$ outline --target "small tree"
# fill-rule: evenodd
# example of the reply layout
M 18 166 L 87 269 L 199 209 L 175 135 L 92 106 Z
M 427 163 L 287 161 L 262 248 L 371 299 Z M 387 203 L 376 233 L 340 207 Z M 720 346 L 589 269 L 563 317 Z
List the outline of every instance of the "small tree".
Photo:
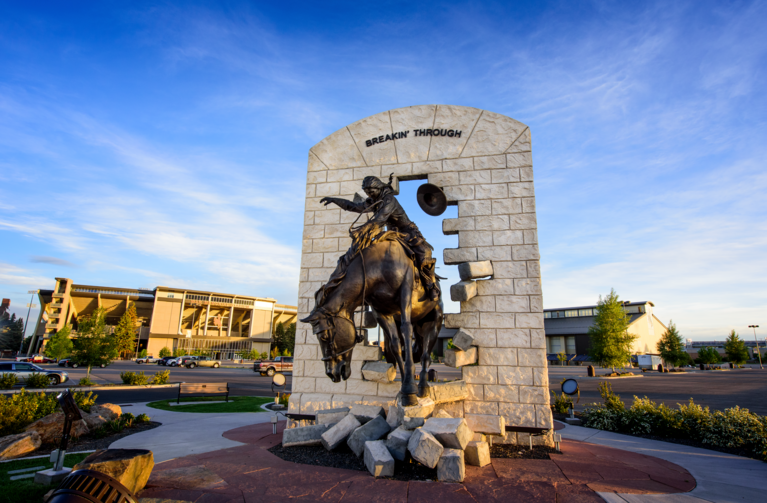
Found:
M 290 323 L 285 330 L 285 334 L 284 343 L 283 349 L 287 351 L 290 355 L 294 354 L 296 331 L 296 323 Z
M 138 320 L 136 312 L 135 303 L 129 302 L 128 307 L 121 317 L 114 331 L 114 336 L 117 346 L 118 353 L 123 357 L 127 354 L 133 353 L 135 349 L 136 331 Z
M 142 349 L 139 353 L 139 357 L 144 358 L 145 358 L 148 356 L 148 352 L 147 349 Z
M 116 340 L 112 335 L 107 333 L 105 318 L 106 313 L 104 308 L 98 308 L 89 316 L 84 316 L 79 320 L 78 335 L 74 342 L 72 357 L 80 364 L 87 365 L 86 379 L 89 377 L 92 366 L 108 364 L 118 356 Z
M 567 355 L 563 352 L 561 352 L 557 354 L 557 358 L 562 366 L 563 366 L 565 361 L 567 361 Z
M 0 349 L 4 349 L 18 351 L 19 347 L 21 346 L 24 329 L 24 323 L 23 318 L 16 318 L 15 312 L 6 323 L 6 327 L 0 335 Z
M 70 339 L 71 327 L 67 325 L 53 335 L 46 345 L 44 351 L 45 356 L 59 360 L 67 357 L 72 353 L 73 347 L 73 341 Z
M 667 331 L 661 337 L 658 341 L 656 347 L 662 359 L 666 362 L 676 367 L 685 363 L 688 359 L 686 351 L 684 351 L 684 344 L 682 336 L 678 332 L 674 322 L 670 321 Z
M 738 334 L 732 329 L 725 342 L 724 347 L 725 352 L 729 361 L 734 364 L 741 365 L 749 359 L 748 351 L 743 340 L 739 338 Z
M 721 358 L 718 351 L 713 347 L 703 347 L 698 350 L 698 357 L 701 363 L 708 365 L 717 363 L 721 361 Z
M 271 358 L 273 359 L 278 356 L 279 356 L 279 349 L 275 346 L 273 348 L 271 352 Z
M 612 368 L 615 373 L 615 367 L 630 361 L 633 345 L 638 336 L 627 332 L 630 321 L 616 292 L 612 289 L 610 293 L 604 300 L 600 295 L 593 324 L 588 331 L 591 342 L 589 353 L 591 360 L 597 362 L 602 362 L 603 366 Z
M 168 357 L 171 356 L 172 352 L 171 351 L 168 347 L 163 347 L 159 352 L 159 357 L 162 358 Z

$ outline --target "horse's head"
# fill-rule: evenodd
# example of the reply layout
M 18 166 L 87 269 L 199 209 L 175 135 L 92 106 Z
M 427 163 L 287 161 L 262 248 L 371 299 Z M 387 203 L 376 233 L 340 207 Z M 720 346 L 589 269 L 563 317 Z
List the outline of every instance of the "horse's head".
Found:
M 351 360 L 353 347 L 358 341 L 354 324 L 350 318 L 337 314 L 331 314 L 320 309 L 314 311 L 307 317 L 299 321 L 311 324 L 313 328 L 313 332 L 318 338 L 325 366 L 326 375 L 335 383 L 348 379 L 351 374 Z

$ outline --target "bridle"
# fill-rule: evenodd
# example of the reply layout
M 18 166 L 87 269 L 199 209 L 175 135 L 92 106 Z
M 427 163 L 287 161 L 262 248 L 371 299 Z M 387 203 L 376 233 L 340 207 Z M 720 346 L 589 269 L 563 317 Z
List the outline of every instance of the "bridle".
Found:
M 357 342 L 357 332 L 356 325 L 353 320 L 347 317 L 336 314 L 330 313 L 321 308 L 320 310 L 324 316 L 331 319 L 335 318 L 344 320 L 350 323 L 353 328 L 355 336 L 355 343 L 345 350 L 340 352 L 334 352 L 329 356 L 321 358 L 321 361 L 330 361 L 353 350 Z M 335 328 L 335 323 L 331 322 L 329 327 L 319 333 L 331 331 L 330 346 L 331 351 L 335 351 L 335 330 L 331 330 L 331 328 Z

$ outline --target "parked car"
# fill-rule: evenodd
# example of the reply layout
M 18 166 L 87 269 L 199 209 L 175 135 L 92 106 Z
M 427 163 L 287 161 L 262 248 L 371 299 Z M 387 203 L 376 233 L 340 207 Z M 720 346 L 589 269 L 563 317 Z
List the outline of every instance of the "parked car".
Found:
M 66 358 L 58 361 L 58 365 L 62 367 L 66 367 L 77 368 L 83 366 L 87 366 L 82 363 L 75 360 L 71 358 Z M 102 364 L 98 366 L 101 368 L 105 368 L 108 364 Z
M 254 372 L 258 372 L 262 375 L 274 376 L 278 372 L 293 372 L 293 357 L 279 356 L 272 360 L 258 361 L 254 363 Z
M 158 365 L 162 365 L 164 366 L 168 365 L 168 364 L 170 360 L 174 360 L 176 357 L 171 356 L 167 356 L 158 360 L 157 363 Z
M 16 375 L 19 381 L 23 384 L 34 373 L 40 373 L 48 375 L 50 385 L 56 385 L 68 381 L 69 377 L 66 372 L 59 370 L 52 370 L 44 369 L 38 366 L 28 362 L 0 362 L 0 374 L 7 373 L 12 373 Z
M 46 363 L 55 363 L 57 359 L 50 358 L 44 355 L 36 354 L 35 355 L 21 356 L 17 356 L 16 359 L 17 362 Z
M 195 368 L 196 366 L 205 367 L 219 368 L 221 364 L 220 360 L 215 360 L 208 356 L 201 356 L 196 358 L 196 360 L 191 360 L 187 361 L 186 366 L 188 368 Z
M 149 356 L 136 358 L 136 363 L 138 364 L 142 364 L 159 363 L 159 359 L 156 358 L 150 355 Z
M 186 366 L 190 361 L 195 361 L 199 359 L 200 358 L 199 356 L 189 355 L 186 355 L 179 357 L 179 362 L 178 364 L 182 366 Z

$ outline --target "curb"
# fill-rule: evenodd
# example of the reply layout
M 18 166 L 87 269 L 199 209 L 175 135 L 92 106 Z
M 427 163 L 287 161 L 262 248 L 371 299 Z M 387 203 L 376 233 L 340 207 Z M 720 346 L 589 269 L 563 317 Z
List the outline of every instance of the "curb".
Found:
M 30 389 L 26 388 L 11 390 L 0 390 L 0 394 L 15 394 L 20 393 L 23 389 L 27 391 L 36 393 L 41 392 L 47 393 L 60 392 L 65 389 L 69 389 L 73 391 L 100 391 L 123 390 L 151 389 L 166 388 L 177 388 L 179 383 L 174 384 L 156 385 L 125 385 L 109 386 L 69 387 L 65 386 L 57 388 Z
M 25 457 L 16 458 L 5 460 L 0 460 L 0 464 L 7 463 L 15 461 L 26 460 L 37 459 L 50 458 L 50 454 L 43 454 L 45 455 L 40 455 Z M 88 450 L 84 451 L 71 452 L 67 451 L 65 455 L 75 454 L 92 453 L 97 451 L 94 450 Z

